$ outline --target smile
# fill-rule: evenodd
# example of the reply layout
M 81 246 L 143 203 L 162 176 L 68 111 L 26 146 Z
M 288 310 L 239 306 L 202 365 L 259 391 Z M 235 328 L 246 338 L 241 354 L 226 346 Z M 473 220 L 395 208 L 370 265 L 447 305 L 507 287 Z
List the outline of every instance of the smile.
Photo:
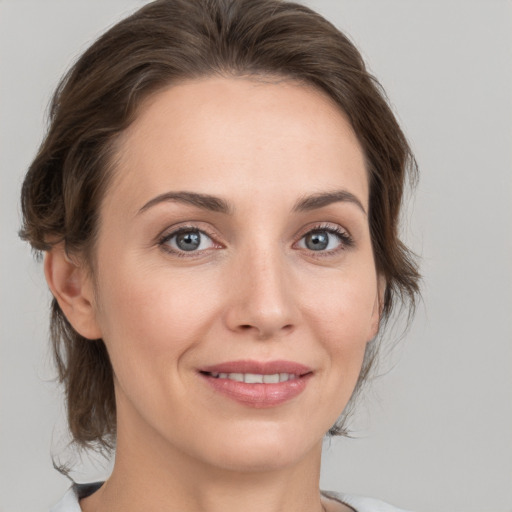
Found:
M 284 382 L 298 378 L 298 375 L 287 373 L 264 374 L 246 373 L 217 373 L 213 372 L 209 374 L 214 378 L 223 379 L 227 379 L 239 382 L 243 382 L 251 384 L 275 384 L 280 382 Z
M 255 408 L 266 408 L 278 406 L 296 397 L 303 392 L 314 373 L 311 368 L 301 364 L 289 361 L 279 361 L 261 362 L 248 360 L 227 362 L 212 366 L 200 368 L 199 374 L 210 388 L 222 395 L 243 405 Z

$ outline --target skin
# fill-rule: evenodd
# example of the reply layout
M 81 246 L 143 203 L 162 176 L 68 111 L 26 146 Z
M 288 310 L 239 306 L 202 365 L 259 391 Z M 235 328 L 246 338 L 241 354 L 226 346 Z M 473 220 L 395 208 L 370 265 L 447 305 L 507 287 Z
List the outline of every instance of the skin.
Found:
M 78 257 L 68 258 L 59 246 L 46 256 L 45 270 L 49 285 L 71 323 L 85 338 L 104 338 L 114 368 L 118 424 L 116 463 L 111 477 L 99 491 L 80 502 L 83 511 L 199 511 L 220 512 L 349 510 L 346 506 L 319 496 L 319 474 L 323 436 L 345 407 L 354 388 L 367 344 L 377 333 L 383 284 L 376 272 L 367 219 L 369 189 L 363 154 L 352 128 L 339 108 L 323 92 L 292 82 L 242 78 L 210 78 L 186 82 L 155 94 L 143 104 L 139 116 L 119 141 L 115 174 L 101 207 L 99 232 L 92 275 Z M 198 374 L 198 367 L 241 359 L 296 361 L 314 370 L 303 393 L 275 408 L 250 408 L 211 389 Z M 162 194 L 185 191 L 213 195 L 229 202 L 231 213 L 221 213 L 178 201 L 158 201 L 143 207 Z M 342 190 L 356 200 L 342 200 L 304 211 L 294 211 L 295 204 L 308 195 Z M 198 251 L 180 251 L 171 232 L 184 225 L 207 233 Z M 316 227 L 330 240 L 327 250 L 309 250 L 304 236 Z M 336 229 L 351 237 L 350 244 L 324 229 Z

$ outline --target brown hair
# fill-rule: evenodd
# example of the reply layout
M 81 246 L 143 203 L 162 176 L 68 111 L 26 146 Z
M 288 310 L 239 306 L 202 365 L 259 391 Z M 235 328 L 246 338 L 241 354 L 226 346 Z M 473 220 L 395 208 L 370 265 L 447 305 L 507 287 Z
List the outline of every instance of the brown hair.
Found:
M 411 254 L 398 238 L 399 214 L 406 175 L 415 176 L 416 166 L 411 151 L 378 83 L 367 71 L 361 56 L 352 43 L 329 22 L 305 6 L 278 0 L 158 0 L 147 5 L 109 30 L 84 53 L 61 81 L 51 104 L 49 130 L 26 176 L 22 190 L 23 226 L 19 234 L 38 251 L 49 251 L 57 243 L 63 242 L 67 251 L 81 253 L 91 265 L 100 204 L 108 186 L 114 143 L 135 118 L 141 102 L 154 92 L 180 80 L 209 76 L 271 75 L 288 78 L 313 85 L 327 93 L 348 116 L 365 154 L 370 185 L 369 222 L 377 269 L 385 278 L 387 283 L 383 306 L 383 321 L 388 318 L 397 300 L 413 309 L 419 276 Z M 59 378 L 65 387 L 69 425 L 74 440 L 82 446 L 112 447 L 115 442 L 116 416 L 112 368 L 103 340 L 86 340 L 73 330 L 54 298 L 51 319 L 51 337 Z M 354 396 L 366 379 L 375 359 L 377 345 L 370 342 Z M 344 421 L 340 419 L 329 433 L 345 433 Z

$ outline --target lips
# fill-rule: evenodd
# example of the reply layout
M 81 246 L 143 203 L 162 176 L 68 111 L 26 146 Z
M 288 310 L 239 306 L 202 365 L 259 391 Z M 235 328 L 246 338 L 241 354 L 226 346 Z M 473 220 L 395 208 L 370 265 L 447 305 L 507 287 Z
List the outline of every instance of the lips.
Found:
M 249 360 L 240 360 L 221 363 L 216 365 L 208 366 L 200 368 L 200 371 L 206 373 L 238 373 L 247 374 L 245 373 L 268 375 L 283 373 L 293 374 L 299 377 L 312 372 L 312 369 L 304 365 L 295 362 L 280 360 L 265 362 L 261 362 Z
M 310 367 L 290 361 L 278 361 L 262 362 L 247 360 L 227 362 L 200 368 L 199 373 L 209 386 L 225 396 L 247 406 L 255 408 L 262 408 L 278 406 L 297 396 L 304 390 L 309 379 L 314 374 Z

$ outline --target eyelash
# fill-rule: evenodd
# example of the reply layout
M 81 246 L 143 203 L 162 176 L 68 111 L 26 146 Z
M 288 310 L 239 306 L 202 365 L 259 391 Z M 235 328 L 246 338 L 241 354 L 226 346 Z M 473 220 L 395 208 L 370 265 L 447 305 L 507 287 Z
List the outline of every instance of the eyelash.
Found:
M 215 234 L 212 233 L 193 225 L 187 225 L 178 228 L 170 233 L 167 233 L 160 237 L 158 244 L 164 251 L 178 257 L 193 257 L 203 253 L 205 251 L 180 251 L 170 248 L 168 242 L 182 233 L 198 232 L 206 236 L 211 239 L 214 245 L 218 248 L 222 248 L 221 244 L 215 242 Z
M 308 252 L 312 254 L 316 257 L 326 257 L 337 254 L 341 251 L 348 249 L 354 246 L 354 241 L 348 232 L 337 226 L 327 225 L 317 225 L 303 233 L 299 239 L 299 243 L 302 240 L 309 234 L 317 232 L 326 232 L 338 238 L 340 242 L 340 246 L 335 249 L 327 251 L 316 251 L 305 249 Z M 158 245 L 165 251 L 177 257 L 194 257 L 210 249 L 195 251 L 180 251 L 170 248 L 168 242 L 182 233 L 194 232 L 198 232 L 206 236 L 211 239 L 213 243 L 218 248 L 222 248 L 221 244 L 215 242 L 215 234 L 212 233 L 193 225 L 187 225 L 178 228 L 170 233 L 165 234 L 159 238 Z M 295 242 L 295 246 L 298 242 Z
M 345 230 L 338 226 L 322 224 L 307 230 L 300 238 L 299 241 L 301 240 L 309 234 L 317 232 L 326 232 L 338 238 L 340 242 L 340 246 L 335 249 L 327 251 L 317 251 L 309 250 L 308 252 L 312 253 L 316 257 L 326 257 L 337 254 L 342 251 L 352 248 L 354 245 L 354 241 L 350 234 Z

